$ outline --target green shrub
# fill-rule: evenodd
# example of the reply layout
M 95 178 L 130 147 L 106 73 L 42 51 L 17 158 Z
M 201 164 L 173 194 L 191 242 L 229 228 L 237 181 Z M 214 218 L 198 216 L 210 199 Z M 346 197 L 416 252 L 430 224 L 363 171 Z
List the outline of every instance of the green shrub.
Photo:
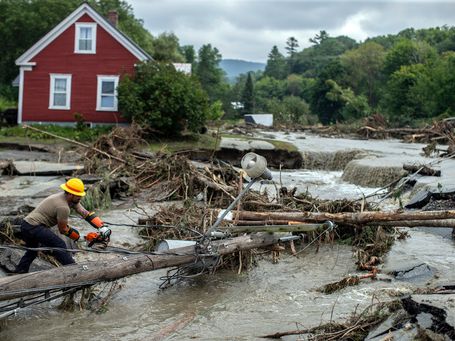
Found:
M 2 112 L 7 109 L 10 108 L 16 108 L 17 106 L 16 102 L 7 99 L 3 97 L 0 97 L 0 112 Z
M 175 70 L 173 65 L 154 62 L 147 62 L 137 66 L 134 77 L 125 76 L 120 82 L 118 89 L 119 107 L 124 117 L 144 127 L 158 131 L 168 136 L 175 136 L 180 134 L 183 130 L 187 129 L 193 132 L 199 132 L 203 126 L 209 114 L 209 103 L 207 95 L 196 78 Z

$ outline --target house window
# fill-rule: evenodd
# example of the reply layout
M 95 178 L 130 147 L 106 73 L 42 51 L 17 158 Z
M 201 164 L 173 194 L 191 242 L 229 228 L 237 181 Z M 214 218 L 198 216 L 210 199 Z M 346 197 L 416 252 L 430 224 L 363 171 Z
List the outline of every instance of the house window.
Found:
M 71 90 L 71 75 L 59 74 L 50 74 L 50 90 L 49 109 L 70 110 Z
M 77 53 L 81 53 L 92 54 L 96 53 L 96 23 L 76 23 L 75 51 Z
M 119 78 L 118 76 L 98 76 L 97 97 L 97 106 L 96 111 L 117 111 L 118 107 L 117 96 L 117 89 Z

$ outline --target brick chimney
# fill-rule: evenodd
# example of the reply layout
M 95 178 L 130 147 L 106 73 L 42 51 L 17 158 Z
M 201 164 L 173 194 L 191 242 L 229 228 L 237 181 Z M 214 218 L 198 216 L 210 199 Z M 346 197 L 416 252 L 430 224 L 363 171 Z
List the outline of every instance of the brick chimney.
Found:
M 115 27 L 119 26 L 118 25 L 118 12 L 115 10 L 110 10 L 108 13 L 108 21 Z

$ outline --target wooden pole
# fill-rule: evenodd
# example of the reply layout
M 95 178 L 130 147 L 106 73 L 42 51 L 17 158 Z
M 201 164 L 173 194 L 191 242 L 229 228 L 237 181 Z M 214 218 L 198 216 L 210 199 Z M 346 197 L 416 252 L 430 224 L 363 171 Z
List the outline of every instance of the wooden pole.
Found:
M 33 293 L 43 293 L 52 288 L 64 286 L 73 287 L 80 284 L 114 280 L 134 274 L 164 268 L 188 264 L 197 260 L 193 246 L 170 250 L 168 254 L 145 254 L 116 256 L 116 259 L 104 260 L 64 266 L 48 270 L 0 278 L 0 301 L 27 296 Z M 224 255 L 238 251 L 267 246 L 278 242 L 279 236 L 268 234 L 256 234 L 212 242 L 214 252 L 220 255 Z
M 405 227 L 440 227 L 455 228 L 455 219 L 442 219 L 438 220 L 418 220 L 386 221 L 376 221 L 367 223 L 367 225 L 373 225 L 371 226 L 380 225 L 384 226 Z
M 331 221 L 335 223 L 356 224 L 366 224 L 372 222 L 399 221 L 404 221 L 409 220 L 413 221 L 451 219 L 455 219 L 455 210 L 447 210 L 443 211 L 421 211 L 391 212 L 367 211 L 355 213 L 333 213 L 300 212 L 259 212 L 245 211 L 239 212 L 239 220 L 285 220 L 305 222 L 318 222 Z
M 292 225 L 265 225 L 241 226 L 221 227 L 217 228 L 221 231 L 224 231 L 234 233 L 244 233 L 267 232 L 309 232 L 314 231 L 320 228 L 324 228 L 325 224 L 294 224 Z
M 127 163 L 126 161 L 122 159 L 103 151 L 99 149 L 74 140 L 63 137 L 44 131 L 37 128 L 26 125 L 23 125 L 23 128 L 28 129 L 29 129 L 43 133 L 52 137 L 66 141 L 70 143 L 72 143 L 85 148 L 91 149 L 108 157 L 114 159 L 123 163 Z

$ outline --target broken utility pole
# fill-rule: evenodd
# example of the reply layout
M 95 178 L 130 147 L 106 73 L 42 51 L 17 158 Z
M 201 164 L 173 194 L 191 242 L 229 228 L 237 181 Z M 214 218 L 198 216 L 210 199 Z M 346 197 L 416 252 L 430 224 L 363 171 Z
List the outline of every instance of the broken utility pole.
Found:
M 198 257 L 194 246 L 170 250 L 168 253 L 152 254 L 142 254 L 122 255 L 113 260 L 95 261 L 60 267 L 48 270 L 0 278 L 0 301 L 23 297 L 34 294 L 44 293 L 50 290 L 61 289 L 93 284 L 104 281 L 110 281 L 138 273 L 187 264 L 197 261 Z M 257 234 L 215 241 L 212 242 L 213 256 L 229 254 L 238 251 L 268 246 L 278 242 L 280 237 L 269 234 Z

